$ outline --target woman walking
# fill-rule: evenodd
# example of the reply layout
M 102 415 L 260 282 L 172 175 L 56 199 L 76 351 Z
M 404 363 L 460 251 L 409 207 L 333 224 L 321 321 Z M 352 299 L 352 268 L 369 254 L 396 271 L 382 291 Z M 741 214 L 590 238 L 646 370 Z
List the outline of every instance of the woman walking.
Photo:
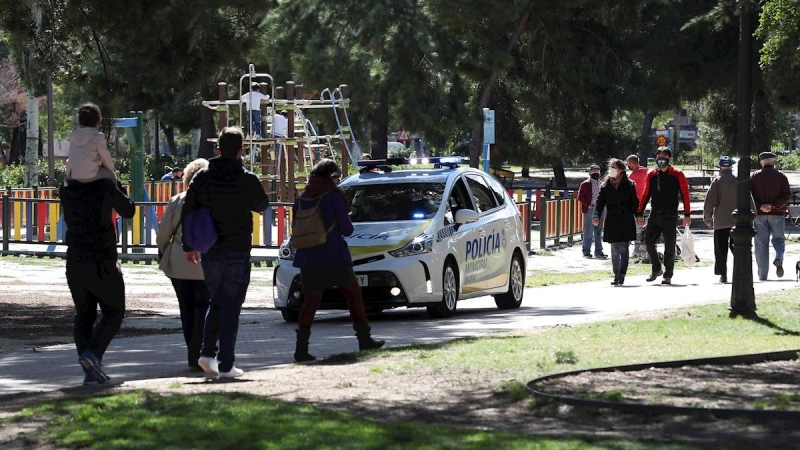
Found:
M 376 349 L 384 346 L 384 340 L 376 341 L 372 339 L 360 288 L 352 268 L 352 259 L 346 242 L 343 237 L 352 235 L 354 228 L 349 216 L 349 208 L 346 198 L 333 180 L 341 176 L 338 165 L 332 160 L 324 159 L 315 165 L 310 174 L 309 182 L 301 196 L 294 203 L 294 211 L 306 210 L 318 206 L 327 236 L 325 244 L 303 249 L 297 249 L 293 265 L 300 269 L 304 299 L 299 313 L 296 346 L 294 358 L 297 362 L 310 361 L 316 359 L 309 351 L 310 330 L 314 316 L 320 304 L 325 288 L 338 288 L 346 298 L 350 314 L 359 344 L 359 350 Z
M 623 160 L 618 159 L 611 159 L 608 163 L 608 169 L 606 177 L 602 184 L 594 212 L 593 223 L 597 227 L 604 209 L 608 209 L 605 221 L 603 241 L 611 244 L 611 256 L 614 279 L 611 284 L 616 286 L 624 284 L 629 258 L 629 245 L 636 237 L 635 211 L 638 207 L 638 199 L 636 194 L 635 183 L 628 178 Z
M 190 371 L 203 372 L 198 363 L 203 334 L 205 317 L 210 303 L 210 294 L 206 285 L 201 264 L 192 264 L 186 260 L 182 246 L 182 228 L 180 224 L 181 211 L 185 201 L 186 191 L 172 197 L 169 202 L 160 222 L 156 241 L 160 258 L 159 267 L 171 281 L 178 299 L 183 332 L 188 352 L 188 363 Z M 183 184 L 187 188 L 194 175 L 200 170 L 208 167 L 208 161 L 202 158 L 192 161 L 184 170 Z

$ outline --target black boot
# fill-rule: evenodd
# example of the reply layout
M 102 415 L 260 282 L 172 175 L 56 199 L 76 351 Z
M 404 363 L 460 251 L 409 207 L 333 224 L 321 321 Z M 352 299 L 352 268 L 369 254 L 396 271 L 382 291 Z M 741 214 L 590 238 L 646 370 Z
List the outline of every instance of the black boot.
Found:
M 356 332 L 356 334 L 359 344 L 359 350 L 363 351 L 364 350 L 377 349 L 382 347 L 386 342 L 382 340 L 376 341 L 372 339 L 370 332 L 371 330 L 367 321 L 361 321 L 354 323 L 353 327 Z
M 310 354 L 308 350 L 309 346 L 310 330 L 296 329 L 297 340 L 296 343 L 296 349 L 294 354 L 294 358 L 296 362 L 303 362 L 312 361 L 317 358 Z
M 617 284 L 621 286 L 622 285 L 624 284 L 626 274 L 625 273 L 621 273 L 617 278 Z

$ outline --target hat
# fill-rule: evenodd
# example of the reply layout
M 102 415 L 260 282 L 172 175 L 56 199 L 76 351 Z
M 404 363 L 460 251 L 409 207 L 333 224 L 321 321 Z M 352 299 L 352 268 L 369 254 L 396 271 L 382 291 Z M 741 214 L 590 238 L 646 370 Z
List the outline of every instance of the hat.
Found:
M 599 165 L 595 164 L 592 164 L 589 169 L 590 172 L 595 169 L 599 170 L 601 169 Z
M 775 153 L 771 152 L 763 152 L 759 154 L 759 160 L 769 159 L 773 159 L 777 158 L 777 155 Z
M 731 167 L 734 163 L 732 159 L 728 156 L 721 156 L 718 163 L 719 167 L 726 168 Z
M 660 148 L 659 146 L 656 153 L 664 153 L 669 157 L 671 158 L 672 157 L 671 150 L 668 148 L 670 147 L 662 146 Z

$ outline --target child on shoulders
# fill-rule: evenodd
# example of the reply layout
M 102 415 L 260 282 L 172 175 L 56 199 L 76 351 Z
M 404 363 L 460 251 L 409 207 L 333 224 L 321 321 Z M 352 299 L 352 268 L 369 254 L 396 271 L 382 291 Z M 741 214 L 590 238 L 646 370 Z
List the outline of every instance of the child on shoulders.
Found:
M 99 107 L 93 103 L 87 102 L 79 107 L 78 114 L 79 128 L 72 132 L 69 138 L 70 142 L 69 153 L 66 165 L 66 179 L 86 183 L 102 179 L 117 180 L 117 178 L 110 153 L 107 148 L 105 136 L 99 130 L 102 119 Z

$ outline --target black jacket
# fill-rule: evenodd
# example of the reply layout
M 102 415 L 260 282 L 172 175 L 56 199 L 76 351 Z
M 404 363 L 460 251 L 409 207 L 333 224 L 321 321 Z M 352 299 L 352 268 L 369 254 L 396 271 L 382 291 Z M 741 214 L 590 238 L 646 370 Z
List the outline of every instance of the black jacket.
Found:
M 136 209 L 134 203 L 127 195 L 120 183 L 104 179 L 88 183 L 81 183 L 69 180 L 67 185 L 60 188 L 60 197 L 67 228 L 65 242 L 68 247 L 67 254 L 68 259 L 85 262 L 117 260 L 117 245 L 116 227 L 111 217 L 112 209 L 125 218 L 132 218 Z
M 244 169 L 239 159 L 234 159 L 217 157 L 210 160 L 208 168 L 197 172 L 188 187 L 184 205 L 181 212 L 181 224 L 189 213 L 201 207 L 209 208 L 219 238 L 208 253 L 213 253 L 219 250 L 239 250 L 249 252 L 251 248 L 253 225 L 252 212 L 262 213 L 269 205 L 267 196 L 257 176 L 253 173 Z M 183 247 L 186 252 L 194 250 L 184 243 Z
M 614 187 L 610 182 L 605 182 L 600 191 L 594 212 L 594 217 L 600 217 L 604 208 L 608 210 L 604 226 L 603 241 L 611 243 L 620 242 L 627 242 L 636 240 L 635 213 L 638 207 L 638 200 L 634 183 L 626 177 L 620 183 L 618 187 Z

